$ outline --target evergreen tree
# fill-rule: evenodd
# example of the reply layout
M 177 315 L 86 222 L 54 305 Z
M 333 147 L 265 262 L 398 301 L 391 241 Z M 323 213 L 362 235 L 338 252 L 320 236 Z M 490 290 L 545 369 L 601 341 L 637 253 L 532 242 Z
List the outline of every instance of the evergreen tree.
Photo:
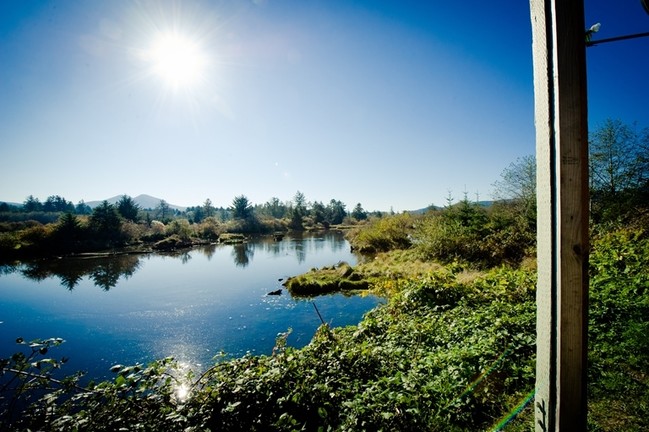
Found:
M 25 212 L 29 212 L 42 211 L 43 206 L 42 205 L 39 200 L 32 195 L 29 195 L 26 200 L 23 204 L 23 209 Z
M 136 223 L 139 219 L 139 214 L 140 208 L 130 196 L 124 195 L 120 199 L 117 204 L 117 210 L 121 216 L 125 219 Z
M 327 221 L 332 224 L 341 224 L 347 215 L 345 208 L 345 204 L 340 201 L 333 199 L 332 198 L 327 207 Z
M 90 217 L 89 222 L 89 226 L 98 240 L 103 240 L 110 244 L 116 243 L 121 240 L 121 219 L 115 207 L 104 200 L 101 205 L 97 206 Z
M 274 218 L 280 219 L 285 217 L 287 213 L 287 206 L 281 202 L 278 198 L 274 197 L 267 202 L 263 205 L 263 210 L 264 214 Z
M 253 215 L 253 209 L 251 204 L 247 197 L 243 195 L 241 195 L 234 198 L 230 210 L 234 219 L 250 219 Z
M 76 216 L 71 213 L 64 213 L 59 219 L 53 235 L 57 246 L 65 252 L 78 250 L 79 244 L 83 237 L 84 230 Z
M 326 208 L 322 202 L 315 201 L 312 206 L 310 212 L 314 223 L 322 223 L 326 221 Z
M 294 197 L 295 209 L 297 209 L 303 215 L 305 215 L 306 211 L 306 199 L 305 195 L 301 192 L 297 191 Z
M 205 218 L 214 216 L 215 212 L 215 208 L 214 208 L 210 199 L 209 198 L 205 200 L 205 201 L 202 208 L 203 217 Z
M 304 229 L 302 212 L 296 207 L 295 207 L 290 210 L 290 225 L 291 229 L 296 230 L 302 230 Z
M 81 215 L 88 215 L 92 213 L 92 209 L 82 200 L 81 199 L 75 207 L 75 213 Z
M 306 199 L 303 193 L 298 190 L 294 197 L 294 204 L 295 204 L 290 213 L 291 220 L 290 225 L 292 229 L 297 230 L 303 230 L 303 219 L 307 212 L 306 205 Z
M 357 203 L 351 214 L 351 217 L 359 221 L 362 220 L 366 220 L 368 216 L 367 217 L 367 213 L 362 207 L 361 203 Z
M 62 197 L 57 195 L 53 195 L 48 197 L 43 205 L 43 211 L 48 212 L 74 212 L 74 205 L 70 202 L 66 200 Z

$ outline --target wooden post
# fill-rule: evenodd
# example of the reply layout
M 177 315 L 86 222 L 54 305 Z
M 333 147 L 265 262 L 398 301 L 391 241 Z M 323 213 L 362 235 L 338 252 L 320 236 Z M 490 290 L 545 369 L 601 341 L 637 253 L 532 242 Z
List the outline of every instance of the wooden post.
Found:
M 537 243 L 538 275 L 537 298 L 537 351 L 535 417 L 536 431 L 586 431 L 586 380 L 588 273 L 588 162 L 584 8 L 582 0 L 530 0 L 533 37 L 535 110 L 537 165 Z

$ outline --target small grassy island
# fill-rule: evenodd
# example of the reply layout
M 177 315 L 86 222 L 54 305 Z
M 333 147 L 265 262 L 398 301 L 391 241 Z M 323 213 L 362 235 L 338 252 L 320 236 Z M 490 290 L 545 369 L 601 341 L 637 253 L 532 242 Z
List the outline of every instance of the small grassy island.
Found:
M 369 282 L 365 280 L 362 274 L 356 271 L 347 263 L 341 262 L 336 265 L 319 269 L 313 269 L 309 272 L 305 274 L 288 278 L 283 284 L 293 296 L 300 297 L 310 297 L 340 291 L 345 291 L 350 292 L 367 290 L 370 286 Z

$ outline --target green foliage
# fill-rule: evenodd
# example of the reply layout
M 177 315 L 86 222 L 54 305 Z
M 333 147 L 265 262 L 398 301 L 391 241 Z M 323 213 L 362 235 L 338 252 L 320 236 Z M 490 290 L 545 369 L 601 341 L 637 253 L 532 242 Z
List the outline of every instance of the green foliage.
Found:
M 299 231 L 304 230 L 303 221 L 303 211 L 297 207 L 293 207 L 289 212 L 290 218 L 289 227 L 294 230 Z
M 363 253 L 374 253 L 398 249 L 408 249 L 411 245 L 411 235 L 416 219 L 407 213 L 382 218 L 371 219 L 368 224 L 356 228 L 347 234 L 347 238 L 350 242 L 353 249 Z
M 214 397 L 200 401 L 211 409 L 210 426 L 222 430 L 235 430 L 239 427 L 248 430 L 315 430 L 319 428 L 335 430 L 483 430 L 489 427 L 492 416 L 498 416 L 518 395 L 518 388 L 533 387 L 534 310 L 533 289 L 522 290 L 529 293 L 524 301 L 513 306 L 496 295 L 488 301 L 476 295 L 470 302 L 462 299 L 474 290 L 455 282 L 453 272 L 443 271 L 409 284 L 385 306 L 370 312 L 358 327 L 331 330 L 323 325 L 310 345 L 301 350 L 289 349 L 272 357 L 248 358 L 217 366 L 208 377 Z
M 201 238 L 211 241 L 215 241 L 218 240 L 219 236 L 222 232 L 223 228 L 220 222 L 214 217 L 209 217 L 202 220 L 202 222 L 198 225 L 197 230 L 198 233 Z
M 125 219 L 136 223 L 139 219 L 139 214 L 140 208 L 130 196 L 123 195 L 117 203 L 117 210 L 121 217 Z
M 287 206 L 281 202 L 278 198 L 274 197 L 267 202 L 262 206 L 261 210 L 261 214 L 274 218 L 279 219 L 286 217 L 287 213 Z
M 304 193 L 297 191 L 293 199 L 294 204 L 296 209 L 302 213 L 302 214 L 306 214 L 306 210 L 307 202 Z
M 365 220 L 369 217 L 367 213 L 363 208 L 361 204 L 362 203 L 357 203 L 357 204 L 354 208 L 351 214 L 351 217 L 359 221 L 361 220 Z
M 40 203 L 39 199 L 34 197 L 31 195 L 27 197 L 27 198 L 23 204 L 23 209 L 25 212 L 29 212 L 42 211 L 42 203 Z
M 25 407 L 39 402 L 39 390 L 49 388 L 51 384 L 58 384 L 61 388 L 73 386 L 76 381 L 75 377 L 71 377 L 64 381 L 53 378 L 53 372 L 66 362 L 65 358 L 58 360 L 47 355 L 51 348 L 64 342 L 62 338 L 55 338 L 28 342 L 20 337 L 16 339 L 16 343 L 24 349 L 17 352 L 7 359 L 0 359 L 1 372 L 0 379 L 0 429 L 7 430 L 12 425 L 24 421 L 32 416 L 35 411 L 34 407 L 28 416 L 20 413 Z M 55 397 L 52 393 L 48 393 L 43 399 Z
M 24 202 L 22 206 L 19 210 L 23 213 L 36 213 L 40 212 L 47 213 L 73 213 L 77 212 L 77 207 L 74 206 L 73 203 L 58 195 L 54 195 L 47 197 L 46 201 L 42 203 L 31 194 Z
M 48 197 L 43 205 L 43 211 L 48 212 L 74 212 L 75 208 L 72 202 L 65 200 L 63 197 L 56 195 Z
M 53 237 L 57 244 L 60 251 L 67 252 L 77 251 L 83 248 L 81 244 L 86 234 L 86 230 L 81 224 L 77 217 L 71 213 L 65 213 L 60 217 L 55 229 Z
M 526 216 L 519 211 L 516 204 L 502 203 L 494 206 L 489 212 L 479 205 L 465 199 L 459 203 L 438 212 L 430 213 L 417 224 L 417 228 L 412 236 L 416 250 L 423 258 L 447 263 L 457 261 L 467 262 L 482 267 L 491 267 L 505 263 L 519 265 L 525 257 L 533 253 L 535 234 L 533 227 L 529 225 Z
M 639 131 L 634 127 L 625 124 L 619 120 L 609 119 L 591 133 L 589 143 L 590 154 L 591 206 L 592 216 L 595 221 L 600 222 L 623 220 L 627 220 L 641 209 L 646 209 L 649 196 L 649 128 Z
M 304 229 L 303 222 L 304 222 L 304 218 L 307 214 L 306 201 L 305 195 L 298 190 L 293 200 L 295 205 L 289 209 L 288 214 L 290 219 L 289 226 L 292 230 L 300 231 Z
M 188 243 L 193 236 L 194 232 L 187 219 L 175 219 L 166 226 L 166 235 L 171 236 L 175 235 L 183 241 Z
M 442 210 L 431 211 L 422 216 L 414 216 L 403 214 L 370 219 L 369 223 L 357 227 L 349 232 L 347 236 L 354 250 L 364 253 L 373 253 L 413 247 L 421 259 L 447 263 L 462 261 L 486 268 L 505 263 L 517 265 L 526 257 L 534 254 L 535 234 L 533 227 L 528 224 L 528 220 L 510 203 L 500 203 L 488 211 L 480 205 L 470 202 L 466 199 Z
M 81 215 L 88 215 L 92 213 L 92 209 L 82 200 L 75 206 L 75 213 Z
M 596 232 L 592 239 L 593 248 L 590 256 L 591 278 L 589 317 L 589 389 L 591 421 L 600 431 L 649 430 L 649 392 L 647 392 L 649 367 L 649 276 L 646 269 L 649 258 L 649 234 L 641 229 L 624 228 L 606 232 Z
M 230 210 L 234 219 L 248 219 L 252 217 L 253 213 L 253 209 L 251 204 L 247 197 L 243 195 L 241 195 L 234 198 L 231 206 Z
M 476 237 L 470 236 L 467 228 L 462 226 L 458 221 L 452 221 L 448 222 L 440 217 L 431 217 L 426 219 L 419 225 L 415 236 L 416 240 L 417 248 L 424 257 L 428 259 L 435 259 L 443 261 L 451 261 L 462 257 L 467 259 L 471 255 L 464 255 L 464 252 L 475 249 L 476 243 Z
M 326 208 L 322 202 L 315 201 L 312 205 L 311 212 L 311 216 L 314 224 L 323 224 L 326 220 Z
M 0 426 L 3 430 L 80 431 L 163 430 L 182 430 L 187 420 L 182 414 L 182 405 L 185 400 L 185 388 L 182 383 L 191 379 L 191 374 L 183 376 L 176 362 L 169 358 L 154 362 L 146 367 L 139 365 L 129 366 L 115 365 L 110 369 L 116 376 L 114 380 L 80 386 L 81 373 L 61 379 L 54 378 L 54 372 L 63 366 L 67 359 L 58 360 L 48 356 L 51 348 L 64 342 L 59 338 L 27 343 L 20 338 L 16 342 L 27 347 L 31 352 L 14 354 L 11 358 L 1 360 L 3 374 L 0 390 L 7 399 L 2 400 Z
M 344 262 L 341 262 L 336 265 L 319 269 L 314 269 L 304 274 L 294 277 L 288 278 L 283 284 L 294 297 L 312 297 L 328 293 L 342 291 L 350 291 L 367 290 L 370 285 L 369 281 L 365 279 L 361 273 L 357 272 L 348 264 Z
M 346 208 L 345 204 L 338 200 L 331 199 L 329 203 L 326 208 L 326 221 L 331 224 L 341 224 L 347 215 Z
M 122 222 L 118 213 L 115 207 L 104 200 L 101 205 L 95 207 L 89 221 L 89 227 L 93 233 L 96 240 L 106 246 L 115 245 L 121 243 L 120 232 Z

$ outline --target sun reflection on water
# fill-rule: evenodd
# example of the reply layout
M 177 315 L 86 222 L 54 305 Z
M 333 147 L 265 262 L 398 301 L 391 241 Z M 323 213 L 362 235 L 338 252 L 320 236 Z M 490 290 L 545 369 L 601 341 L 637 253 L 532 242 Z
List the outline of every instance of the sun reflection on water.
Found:
M 190 364 L 185 362 L 177 362 L 177 368 L 173 372 L 175 380 L 174 391 L 174 395 L 178 403 L 182 404 L 186 402 L 191 395 L 191 390 L 193 386 L 193 381 L 194 371 Z
M 190 388 L 187 384 L 183 383 L 180 383 L 180 384 L 176 386 L 175 392 L 175 396 L 177 400 L 181 403 L 184 403 L 189 398 L 191 391 L 190 393 Z

